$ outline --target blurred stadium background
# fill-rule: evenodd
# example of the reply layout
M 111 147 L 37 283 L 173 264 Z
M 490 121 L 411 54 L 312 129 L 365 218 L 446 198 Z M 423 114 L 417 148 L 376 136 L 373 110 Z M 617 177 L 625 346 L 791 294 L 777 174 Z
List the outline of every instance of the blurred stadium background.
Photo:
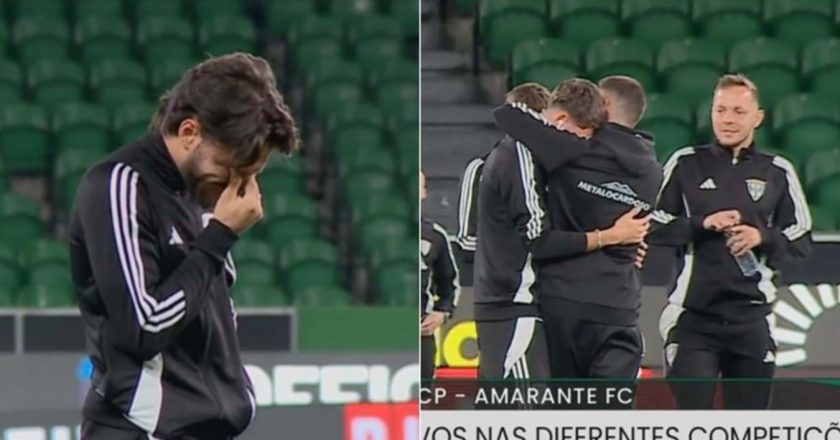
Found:
M 491 109 L 502 102 L 505 91 L 521 82 L 536 81 L 552 88 L 565 78 L 580 76 L 596 80 L 611 74 L 632 75 L 646 86 L 649 106 L 639 128 L 654 133 L 660 162 L 679 147 L 711 142 L 710 107 L 712 91 L 719 76 L 726 72 L 743 72 L 757 83 L 767 118 L 757 134 L 758 147 L 785 156 L 796 165 L 811 205 L 817 242 L 812 258 L 783 268 L 783 281 L 793 286 L 782 290 L 776 312 L 779 317 L 779 364 L 789 366 L 778 373 L 783 376 L 840 376 L 840 362 L 834 338 L 840 328 L 836 264 L 840 250 L 840 182 L 840 1 L 824 0 L 423 0 L 421 5 L 422 89 L 422 164 L 428 177 L 429 197 L 422 208 L 425 216 L 440 222 L 454 235 L 457 229 L 459 179 L 468 161 L 488 151 L 499 135 L 492 122 Z M 673 278 L 673 258 L 664 250 L 655 250 L 646 262 L 642 322 L 647 341 L 645 365 L 651 368 L 646 374 L 658 375 L 662 357 L 656 323 L 666 299 L 665 287 Z M 460 308 L 441 337 L 440 362 L 443 375 L 471 375 L 478 360 L 470 308 L 470 287 L 466 287 Z M 462 255 L 462 283 L 472 285 L 470 257 Z
M 266 221 L 240 239 L 233 252 L 240 276 L 232 294 L 238 306 L 242 345 L 257 381 L 261 411 L 247 439 L 274 438 L 279 427 L 288 438 L 341 438 L 351 418 L 371 412 L 396 433 L 404 423 L 416 423 L 416 404 L 399 407 L 391 402 L 416 400 L 418 326 L 417 229 L 419 95 L 418 90 L 418 3 L 411 0 L 1 0 L 0 9 L 0 323 L 0 438 L 69 440 L 79 418 L 79 401 L 85 390 L 88 369 L 69 276 L 65 231 L 76 185 L 88 166 L 146 131 L 158 97 L 178 80 L 183 72 L 207 56 L 241 51 L 259 54 L 270 61 L 304 135 L 304 152 L 289 160 L 275 158 L 260 178 L 266 205 Z M 342 383 L 349 393 L 332 398 L 317 390 L 327 376 Z M 322 405 L 373 401 L 361 406 Z M 310 389 L 309 398 L 291 392 Z

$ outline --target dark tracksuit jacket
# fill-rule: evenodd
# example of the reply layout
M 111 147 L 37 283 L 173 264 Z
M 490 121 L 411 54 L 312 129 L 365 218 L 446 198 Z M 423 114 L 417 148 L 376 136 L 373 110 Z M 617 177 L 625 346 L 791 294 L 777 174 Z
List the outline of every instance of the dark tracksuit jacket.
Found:
M 238 235 L 200 210 L 187 194 L 184 182 L 160 135 L 150 135 L 121 148 L 90 169 L 80 183 L 70 224 L 71 267 L 94 370 L 92 386 L 82 410 L 87 421 L 129 430 L 141 430 L 159 439 L 228 439 L 243 431 L 255 415 L 255 399 L 240 357 L 233 304 L 228 292 L 237 275 L 229 252 Z
M 479 202 L 477 219 L 478 231 L 474 273 L 475 317 L 479 320 L 499 320 L 527 316 L 538 316 L 537 279 L 537 260 L 568 257 L 586 251 L 585 236 L 581 247 L 579 241 L 570 241 L 568 232 L 551 228 L 545 201 L 546 176 L 524 144 L 505 136 L 489 154 L 483 168 L 478 191 Z M 577 156 L 581 151 L 571 148 L 556 150 L 556 160 L 561 163 Z
M 460 246 L 462 250 L 468 253 L 475 253 L 477 244 L 477 217 L 479 184 L 485 161 L 489 155 L 489 152 L 469 160 L 460 183 L 459 201 L 458 222 L 459 225 L 456 237 L 456 243 Z M 472 260 L 473 255 L 468 254 L 468 261 Z M 493 147 L 498 146 L 498 141 Z
M 548 203 L 553 231 L 558 245 L 568 249 L 559 256 L 542 255 L 540 259 L 539 290 L 543 304 L 577 319 L 615 325 L 635 325 L 637 321 L 641 288 L 640 272 L 634 267 L 636 246 L 614 246 L 587 253 L 585 231 L 608 229 L 622 215 L 635 206 L 641 206 L 644 215 L 653 209 L 663 174 L 652 150 L 652 139 L 641 133 L 615 124 L 607 124 L 596 131 L 593 137 L 587 140 L 558 129 L 524 106 L 508 105 L 499 108 L 493 113 L 497 123 L 503 131 L 526 144 L 536 160 L 548 175 Z
M 450 315 L 456 306 L 460 295 L 460 283 L 458 275 L 458 270 L 446 231 L 441 225 L 422 218 L 421 223 L 421 317 L 426 315 L 433 311 L 439 311 Z
M 776 295 L 774 272 L 779 262 L 791 258 L 804 257 L 810 252 L 811 244 L 810 234 L 812 222 L 805 196 L 793 165 L 782 157 L 762 152 L 753 145 L 736 159 L 730 150 L 717 144 L 684 148 L 673 153 L 664 166 L 665 177 L 658 205 L 653 217 L 654 227 L 648 238 L 650 244 L 677 247 L 679 256 L 678 277 L 670 288 L 669 301 L 671 307 L 664 313 L 660 323 L 660 332 L 666 340 L 682 312 L 687 309 L 724 321 L 739 322 L 765 318 L 771 311 Z M 762 244 L 753 251 L 761 262 L 759 274 L 751 277 L 744 276 L 726 246 L 724 234 L 705 230 L 702 225 L 705 216 L 730 208 L 740 211 L 743 223 L 756 227 L 761 232 Z

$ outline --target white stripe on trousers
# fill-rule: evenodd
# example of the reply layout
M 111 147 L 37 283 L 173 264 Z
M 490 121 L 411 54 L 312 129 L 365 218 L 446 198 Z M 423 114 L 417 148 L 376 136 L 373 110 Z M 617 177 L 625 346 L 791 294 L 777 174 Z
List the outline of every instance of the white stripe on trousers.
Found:
M 525 357 L 532 340 L 535 331 L 536 317 L 520 317 L 516 319 L 511 342 L 505 357 L 504 364 L 503 377 L 508 377 L 511 371 L 520 359 Z

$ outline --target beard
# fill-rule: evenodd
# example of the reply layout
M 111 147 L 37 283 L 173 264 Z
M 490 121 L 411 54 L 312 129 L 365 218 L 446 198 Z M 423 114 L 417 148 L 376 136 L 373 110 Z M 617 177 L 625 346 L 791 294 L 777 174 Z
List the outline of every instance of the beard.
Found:
M 184 178 L 186 187 L 189 195 L 195 201 L 205 210 L 212 210 L 215 206 L 222 193 L 227 186 L 227 182 L 222 180 L 219 176 L 202 172 L 200 165 L 203 154 L 200 151 L 201 147 L 190 157 L 185 168 Z

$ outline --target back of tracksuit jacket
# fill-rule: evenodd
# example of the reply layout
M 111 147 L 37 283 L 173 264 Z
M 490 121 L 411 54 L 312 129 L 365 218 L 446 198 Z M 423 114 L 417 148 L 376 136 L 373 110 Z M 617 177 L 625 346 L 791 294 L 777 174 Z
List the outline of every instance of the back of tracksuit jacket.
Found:
M 679 255 L 678 275 L 670 289 L 669 300 L 673 313 L 664 314 L 660 329 L 664 339 L 675 324 L 679 315 L 686 309 L 725 321 L 738 322 L 763 318 L 770 313 L 776 297 L 775 270 L 781 261 L 807 256 L 811 247 L 810 231 L 812 223 L 807 202 L 794 166 L 783 157 L 763 152 L 753 144 L 735 158 L 731 150 L 717 144 L 682 148 L 673 153 L 664 166 L 665 178 L 654 217 L 654 228 L 647 238 L 650 244 L 676 247 Z M 758 274 L 750 277 L 744 276 L 726 245 L 726 235 L 704 229 L 702 225 L 705 217 L 716 212 L 731 209 L 739 210 L 743 223 L 758 228 L 763 241 L 754 251 L 760 262 Z
M 643 215 L 653 210 L 663 173 L 653 153 L 652 139 L 639 132 L 611 123 L 599 128 L 590 140 L 584 139 L 556 128 L 523 107 L 505 106 L 496 110 L 494 116 L 502 129 L 527 145 L 540 165 L 549 174 L 547 202 L 553 230 L 578 231 L 583 240 L 578 246 L 585 246 L 585 231 L 608 229 L 621 216 L 634 207 L 641 207 Z M 617 325 L 634 325 L 638 318 L 641 288 L 640 272 L 634 267 L 636 246 L 613 246 L 596 251 L 540 261 L 539 291 L 543 304 L 580 319 Z
M 491 152 L 485 161 L 479 185 L 477 250 L 475 256 L 474 281 L 475 319 L 508 319 L 520 316 L 537 316 L 535 289 L 536 274 L 532 256 L 528 248 L 527 242 L 537 237 L 547 226 L 546 210 L 543 201 L 545 183 L 544 176 L 535 165 L 529 151 L 521 144 L 505 137 Z
M 151 135 L 121 148 L 90 169 L 80 183 L 70 224 L 71 267 L 94 370 L 91 388 L 82 411 L 86 419 L 110 426 L 141 430 L 159 439 L 228 439 L 243 431 L 255 414 L 255 399 L 240 357 L 233 304 L 228 292 L 237 275 L 229 252 L 237 237 L 230 229 L 201 211 L 188 195 L 182 178 L 160 135 Z
M 489 151 L 470 160 L 465 168 L 460 184 L 458 220 L 458 229 L 456 237 L 456 242 L 465 253 L 468 261 L 472 262 L 477 243 L 476 233 L 477 229 L 477 219 L 478 197 L 479 184 L 485 161 L 489 155 Z M 493 148 L 499 143 L 497 141 Z

